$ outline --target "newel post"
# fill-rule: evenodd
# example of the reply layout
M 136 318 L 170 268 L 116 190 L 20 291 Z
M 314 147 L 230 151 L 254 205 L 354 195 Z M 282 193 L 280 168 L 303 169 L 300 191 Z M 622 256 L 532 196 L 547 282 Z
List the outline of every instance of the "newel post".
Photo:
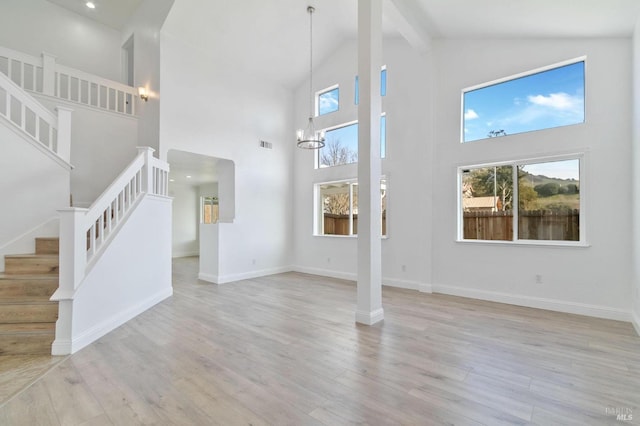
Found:
M 58 106 L 56 110 L 58 114 L 57 143 L 56 154 L 69 163 L 70 162 L 71 140 L 71 118 L 73 110 L 69 108 Z
M 89 209 L 71 207 L 58 210 L 60 217 L 60 229 L 59 252 L 60 261 L 59 274 L 60 288 L 64 293 L 68 292 L 72 294 L 81 282 L 85 274 L 87 254 L 86 230 L 84 225 L 86 213 Z
M 59 288 L 50 299 L 59 302 L 59 311 L 56 326 L 55 340 L 52 345 L 52 355 L 65 355 L 73 352 L 73 308 L 75 292 L 84 278 L 86 265 L 86 230 L 84 226 L 87 209 L 79 208 L 67 208 L 58 210 L 60 217 L 59 262 Z
M 55 96 L 55 81 L 56 57 L 52 55 L 42 51 L 43 79 L 43 94 L 51 96 Z
M 154 194 L 153 179 L 153 169 L 152 165 L 153 153 L 156 151 L 150 147 L 145 146 L 143 147 L 137 147 L 139 155 L 143 155 L 144 159 L 144 166 L 142 176 L 142 191 L 150 194 Z

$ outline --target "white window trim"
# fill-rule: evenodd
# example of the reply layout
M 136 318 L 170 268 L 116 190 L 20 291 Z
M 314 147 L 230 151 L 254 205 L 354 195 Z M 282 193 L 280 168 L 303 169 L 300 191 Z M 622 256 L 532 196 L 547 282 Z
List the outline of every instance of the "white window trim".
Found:
M 505 161 L 500 161 L 460 166 L 457 167 L 457 185 L 456 202 L 457 210 L 456 233 L 456 243 L 475 244 L 529 246 L 583 247 L 590 247 L 587 237 L 587 203 L 589 188 L 586 170 L 588 166 L 588 151 L 584 151 L 547 156 L 531 157 Z M 513 240 L 485 240 L 463 239 L 462 180 L 463 170 L 487 167 L 514 166 L 522 164 L 529 164 L 568 160 L 579 159 L 580 201 L 580 217 L 579 227 L 580 237 L 579 241 L 543 240 L 524 240 L 518 239 L 518 210 L 514 205 L 513 226 Z M 517 167 L 513 167 L 514 200 L 518 200 Z
M 584 80 L 585 92 L 584 119 L 583 123 L 587 121 L 586 100 L 587 60 L 587 55 L 559 62 L 523 72 L 475 85 L 464 88 L 461 90 L 460 105 L 460 143 L 465 144 L 469 142 L 477 142 L 487 139 L 482 139 L 465 142 L 464 137 L 464 118 L 465 110 L 464 97 L 466 93 L 472 91 L 528 76 L 581 62 L 584 62 Z M 532 130 L 535 131 L 547 130 L 547 128 L 544 129 Z
M 349 226 L 350 230 L 350 235 L 324 234 L 324 227 L 323 212 L 320 206 L 321 202 L 320 195 L 320 186 L 322 185 L 338 183 L 346 183 L 350 184 L 350 196 L 352 200 L 353 184 L 358 184 L 358 177 L 319 182 L 313 183 L 313 206 L 312 237 L 345 238 L 355 239 L 359 236 L 357 234 L 353 235 L 352 209 L 349 210 L 350 222 Z M 386 234 L 380 237 L 384 240 L 389 238 L 389 220 L 388 222 L 390 208 L 389 187 L 389 179 L 388 174 L 381 174 L 380 181 L 384 180 L 386 184 L 387 194 L 387 219 Z
M 315 109 L 314 116 L 316 117 L 320 117 L 319 110 L 319 98 L 322 94 L 338 89 L 338 109 L 334 111 L 329 112 L 321 115 L 325 115 L 337 112 L 340 110 L 340 97 L 339 84 L 336 84 L 315 92 Z

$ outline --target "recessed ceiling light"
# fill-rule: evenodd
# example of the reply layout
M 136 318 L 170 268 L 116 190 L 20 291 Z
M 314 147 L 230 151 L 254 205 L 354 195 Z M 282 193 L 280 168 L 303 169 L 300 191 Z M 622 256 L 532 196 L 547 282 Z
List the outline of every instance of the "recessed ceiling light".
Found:
M 88 1 L 87 3 L 86 1 L 86 6 L 91 9 L 95 9 L 96 6 L 95 5 L 92 1 Z
M 191 179 L 193 177 L 191 175 L 187 175 L 186 177 L 187 179 Z
M 175 179 L 169 179 L 170 182 L 175 182 Z

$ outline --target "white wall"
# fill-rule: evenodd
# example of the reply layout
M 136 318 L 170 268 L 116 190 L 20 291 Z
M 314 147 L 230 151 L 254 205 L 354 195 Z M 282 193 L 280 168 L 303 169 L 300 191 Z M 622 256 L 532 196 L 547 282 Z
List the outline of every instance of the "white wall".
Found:
M 434 185 L 433 256 L 433 289 L 440 292 L 627 320 L 631 306 L 630 276 L 631 272 L 631 163 L 631 79 L 630 42 L 627 38 L 601 40 L 581 40 L 439 41 L 434 43 L 437 68 L 436 119 L 434 177 L 438 183 Z M 586 221 L 589 248 L 526 246 L 456 242 L 456 166 L 539 156 L 565 152 L 588 153 L 581 193 L 586 199 Z M 515 135 L 464 144 L 459 143 L 461 115 L 460 97 L 463 88 L 577 57 L 586 55 L 586 120 L 584 124 Z M 536 274 L 542 275 L 542 284 L 535 284 Z
M 74 353 L 164 299 L 172 295 L 171 274 L 171 200 L 167 198 L 147 195 L 136 208 L 81 284 L 74 297 L 73 306 L 72 332 L 70 353 Z M 53 343 L 56 345 L 68 342 Z
M 413 50 L 403 38 L 384 39 L 383 48 L 383 61 L 387 68 L 387 94 L 383 99 L 383 109 L 387 118 L 387 150 L 382 170 L 388 181 L 387 238 L 382 241 L 382 271 L 384 284 L 417 289 L 426 287 L 430 283 L 431 265 L 431 162 L 431 100 L 433 96 L 431 82 L 433 74 L 430 54 L 421 54 Z M 355 279 L 357 268 L 357 240 L 353 237 L 313 236 L 313 186 L 317 183 L 357 177 L 356 164 L 314 170 L 314 152 L 296 149 L 294 161 L 295 187 L 294 221 L 295 227 L 294 249 L 296 270 L 351 279 Z M 347 42 L 314 71 L 314 92 L 336 84 L 340 87 L 340 111 L 318 117 L 315 125 L 324 128 L 346 123 L 357 119 L 357 108 L 354 104 L 354 79 L 357 72 L 357 43 Z M 296 127 L 304 127 L 308 116 L 308 80 L 296 92 Z
M 161 55 L 162 97 L 160 140 L 161 158 L 165 158 L 171 148 L 230 160 L 235 163 L 235 218 L 231 227 L 233 235 L 228 246 L 220 248 L 235 254 L 226 268 L 230 274 L 260 274 L 287 269 L 291 261 L 291 155 L 294 139 L 292 120 L 292 93 L 262 78 L 259 65 L 251 70 L 236 69 L 222 58 L 216 56 L 216 42 L 207 50 L 201 50 L 181 41 L 182 17 L 189 15 L 188 5 L 176 1 L 162 30 Z M 272 151 L 258 147 L 260 139 L 274 143 Z
M 640 16 L 636 24 L 632 43 L 633 55 L 633 88 L 632 151 L 632 168 L 633 172 L 632 177 L 633 186 L 632 191 L 633 207 L 632 211 L 633 225 L 632 242 L 633 240 L 632 257 L 632 265 L 633 269 L 632 273 L 633 311 L 633 319 L 636 330 L 640 335 L 640 168 L 640 55 Z
M 73 109 L 71 121 L 71 163 L 74 167 L 71 174 L 71 192 L 73 196 L 74 206 L 87 207 L 99 196 L 137 155 L 136 146 L 139 146 L 137 139 L 138 120 L 134 117 L 118 114 L 63 101 L 42 95 L 33 94 L 41 103 L 51 110 L 60 105 Z
M 122 82 L 121 55 L 121 36 L 118 31 L 89 19 L 44 0 L 1 0 L 0 5 L 0 45 L 39 57 L 43 51 L 55 55 L 59 64 L 71 67 L 109 79 Z
M 144 86 L 150 95 L 147 103 L 136 97 L 136 111 L 139 118 L 138 138 L 140 146 L 150 146 L 158 151 L 159 145 L 160 93 L 160 30 L 172 5 L 175 0 L 143 0 L 123 30 L 120 44 L 123 45 L 133 34 L 134 44 L 134 87 Z
M 195 256 L 199 254 L 199 238 L 198 234 L 199 216 L 199 191 L 197 186 L 174 183 L 169 183 L 169 195 L 174 198 L 172 210 L 172 256 L 176 257 Z
M 44 236 L 57 236 L 56 232 L 52 233 L 52 225 L 56 226 L 57 210 L 69 206 L 69 169 L 42 152 L 24 138 L 21 131 L 17 130 L 3 118 L 0 119 L 0 189 L 3 199 L 0 215 L 0 271 L 4 270 L 4 255 L 33 252 L 35 245 L 33 231 L 39 231 Z

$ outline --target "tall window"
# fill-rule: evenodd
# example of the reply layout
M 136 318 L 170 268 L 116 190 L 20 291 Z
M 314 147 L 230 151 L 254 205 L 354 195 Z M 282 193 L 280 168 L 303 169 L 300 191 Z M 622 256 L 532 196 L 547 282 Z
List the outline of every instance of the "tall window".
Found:
M 580 177 L 581 157 L 515 162 L 507 164 L 485 165 L 484 166 L 460 168 L 461 181 L 460 204 L 461 208 L 460 235 L 463 240 L 545 241 L 578 242 L 583 241 L 581 230 L 584 226 L 581 214 Z
M 318 196 L 317 211 L 318 219 L 316 225 L 316 235 L 340 235 L 344 236 L 357 235 L 358 231 L 358 184 L 356 180 L 347 180 L 336 182 L 317 184 L 315 189 Z M 382 215 L 382 236 L 386 235 L 387 188 L 386 179 L 382 178 L 380 185 Z
M 317 94 L 317 114 L 322 115 L 337 111 L 339 108 L 339 87 L 336 86 L 325 90 Z
M 218 223 L 219 213 L 218 198 L 214 196 L 202 196 L 201 199 L 201 223 L 207 224 Z
M 318 151 L 318 168 L 330 167 L 358 162 L 358 123 L 356 122 L 332 129 L 325 132 L 325 146 Z M 386 115 L 381 115 L 381 131 L 380 140 L 381 158 L 385 158 L 386 154 Z
M 584 123 L 584 114 L 585 60 L 535 71 L 515 78 L 508 78 L 495 83 L 466 89 L 463 94 L 462 143 L 482 139 L 581 123 Z

